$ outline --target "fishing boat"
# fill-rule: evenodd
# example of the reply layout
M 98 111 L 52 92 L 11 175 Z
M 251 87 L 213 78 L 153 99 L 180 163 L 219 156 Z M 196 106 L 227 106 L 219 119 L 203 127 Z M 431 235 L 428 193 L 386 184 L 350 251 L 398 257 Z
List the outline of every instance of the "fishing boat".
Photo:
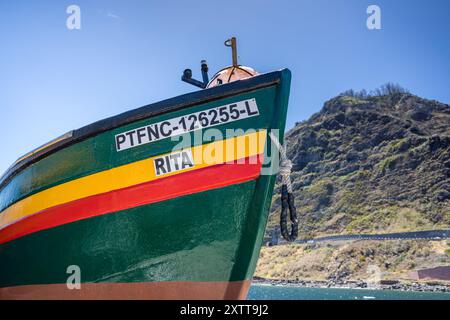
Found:
M 262 242 L 277 173 L 271 165 L 280 154 L 272 150 L 271 132 L 280 132 L 277 143 L 282 144 L 289 96 L 291 74 L 287 69 L 261 74 L 237 63 L 236 42 L 233 38 L 225 43 L 233 48 L 233 65 L 222 70 L 209 80 L 207 63 L 202 61 L 203 82 L 193 79 L 191 70 L 185 70 L 182 80 L 200 86 L 200 90 L 139 108 L 94 123 L 68 133 L 18 159 L 0 178 L 0 299 L 245 299 L 253 276 Z

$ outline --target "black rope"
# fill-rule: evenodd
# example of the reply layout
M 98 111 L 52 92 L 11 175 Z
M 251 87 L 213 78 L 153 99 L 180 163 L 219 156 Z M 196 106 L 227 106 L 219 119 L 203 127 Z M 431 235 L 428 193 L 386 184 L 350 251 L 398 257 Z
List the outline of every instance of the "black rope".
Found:
M 298 236 L 298 220 L 294 201 L 294 197 L 292 193 L 288 191 L 286 184 L 283 184 L 281 190 L 281 202 L 282 208 L 280 216 L 280 221 L 281 233 L 284 239 L 289 242 L 292 242 L 296 240 Z M 287 211 L 289 211 L 289 216 L 291 224 L 291 229 L 290 233 L 287 224 Z

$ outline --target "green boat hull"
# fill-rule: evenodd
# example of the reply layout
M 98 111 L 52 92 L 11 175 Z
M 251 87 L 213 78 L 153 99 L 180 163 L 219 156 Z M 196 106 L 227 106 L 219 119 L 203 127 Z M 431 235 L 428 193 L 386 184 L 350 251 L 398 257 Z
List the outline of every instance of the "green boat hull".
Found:
M 94 127 L 79 130 L 73 138 L 44 148 L 28 157 L 5 174 L 1 180 L 0 203 L 0 268 L 0 298 L 9 299 L 245 299 L 254 272 L 263 238 L 277 172 L 261 173 L 266 164 L 259 162 L 243 165 L 205 164 L 197 169 L 170 173 L 165 172 L 175 165 L 162 168 L 165 178 L 159 178 L 157 168 L 152 180 L 141 182 L 138 170 L 149 168 L 146 161 L 166 159 L 164 155 L 173 156 L 179 142 L 165 138 L 120 150 L 117 142 L 128 138 L 122 133 L 152 124 L 242 101 L 254 100 L 258 107 L 259 114 L 213 126 L 219 137 L 196 139 L 197 131 L 185 133 L 185 137 L 190 136 L 192 151 L 222 141 L 231 141 L 253 128 L 265 134 L 264 155 L 266 160 L 277 157 L 277 152 L 272 152 L 267 133 L 274 129 L 284 132 L 290 82 L 290 71 L 284 70 L 278 72 L 204 91 L 196 96 L 201 103 L 189 104 L 189 95 L 181 98 L 180 107 L 136 119 L 138 112 L 121 118 L 108 119 Z M 247 151 L 243 157 L 248 161 L 261 151 Z M 110 129 L 106 124 L 115 123 Z M 116 185 L 124 186 L 117 190 Z

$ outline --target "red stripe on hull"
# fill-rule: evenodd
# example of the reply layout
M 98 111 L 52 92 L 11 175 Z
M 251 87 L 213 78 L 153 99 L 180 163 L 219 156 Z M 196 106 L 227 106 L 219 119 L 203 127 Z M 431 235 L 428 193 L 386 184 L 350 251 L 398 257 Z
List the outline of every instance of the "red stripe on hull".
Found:
M 182 196 L 222 187 L 255 179 L 259 176 L 262 164 L 262 155 L 254 157 L 246 158 L 245 163 L 233 164 L 221 164 L 176 175 L 154 181 L 85 198 L 43 210 L 29 217 L 19 221 L 7 227 L 0 231 L 0 245 L 29 234 L 61 225 L 105 214 L 128 209 L 135 207 L 158 202 Z
M 133 283 L 81 283 L 81 289 L 77 289 L 69 290 L 65 284 L 32 285 L 4 288 L 0 288 L 0 300 L 111 300 L 242 300 L 246 299 L 251 282 L 249 279 L 244 281 L 226 282 L 155 282 Z

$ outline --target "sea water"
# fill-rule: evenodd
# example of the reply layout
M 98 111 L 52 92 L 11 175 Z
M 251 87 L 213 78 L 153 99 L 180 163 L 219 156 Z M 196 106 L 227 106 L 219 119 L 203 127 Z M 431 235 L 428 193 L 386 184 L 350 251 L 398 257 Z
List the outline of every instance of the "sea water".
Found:
M 259 284 L 255 284 L 251 286 L 248 297 L 249 300 L 450 300 L 450 293 L 418 292 L 408 291 L 386 290 L 355 289 L 339 288 L 316 288 L 289 286 L 284 286 Z

